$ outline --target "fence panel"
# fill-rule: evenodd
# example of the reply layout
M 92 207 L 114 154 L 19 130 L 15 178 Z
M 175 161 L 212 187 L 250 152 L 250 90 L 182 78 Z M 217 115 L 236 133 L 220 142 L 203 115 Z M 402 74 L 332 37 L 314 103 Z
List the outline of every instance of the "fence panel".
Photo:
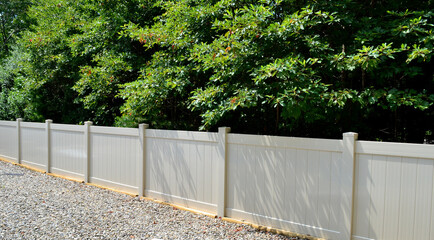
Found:
M 147 151 L 146 156 L 146 195 L 152 197 L 212 213 L 216 213 L 217 195 L 217 183 L 219 176 L 216 175 L 217 167 L 216 157 L 217 151 L 217 133 L 209 133 L 178 131 L 146 130 L 146 146 Z
M 41 170 L 45 170 L 47 162 L 47 153 L 48 145 L 47 147 L 45 124 L 43 123 L 37 123 L 21 122 L 21 131 L 22 153 L 22 163 L 31 167 Z
M 234 134 L 229 134 L 228 141 L 228 165 L 227 216 L 242 219 L 259 224 L 311 235 L 333 239 L 342 239 L 341 228 L 342 215 L 340 190 L 341 186 L 340 164 L 342 152 L 342 140 L 328 140 L 261 136 Z
M 134 194 L 138 194 L 137 171 L 137 162 L 141 159 L 141 149 L 138 129 L 126 128 L 103 127 L 91 126 L 90 131 L 91 156 L 90 159 L 90 182 L 100 185 L 109 187 Z
M 17 131 L 16 122 L 2 121 L 0 121 L 0 137 L 0 150 L 0 156 L 10 159 L 10 160 L 17 161 L 18 146 Z
M 51 172 L 57 174 L 77 179 L 78 180 L 83 180 L 84 174 L 84 165 L 86 158 L 84 135 L 84 126 L 80 126 L 57 124 L 51 124 L 51 151 L 52 156 L 51 163 Z
M 376 142 L 358 141 L 356 148 L 356 172 L 353 226 L 353 239 L 434 239 L 434 164 L 434 146 L 415 144 L 385 143 Z

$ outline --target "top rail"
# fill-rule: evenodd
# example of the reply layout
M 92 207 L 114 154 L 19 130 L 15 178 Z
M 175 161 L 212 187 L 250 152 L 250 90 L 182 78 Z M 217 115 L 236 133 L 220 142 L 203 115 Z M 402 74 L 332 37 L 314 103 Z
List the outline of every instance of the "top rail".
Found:
M 218 133 L 202 132 L 181 131 L 171 130 L 163 130 L 147 129 L 146 132 L 146 138 L 154 138 L 167 139 L 180 140 L 193 141 L 208 142 L 212 142 L 217 143 L 218 139 Z
M 96 133 L 110 135 L 133 136 L 136 137 L 140 136 L 139 135 L 139 130 L 136 128 L 127 128 L 109 127 L 95 126 L 91 126 L 90 128 L 90 132 L 92 133 Z
M 84 125 L 77 125 L 59 124 L 51 124 L 50 128 L 53 130 L 59 131 L 76 132 L 84 132 L 85 129 Z
M 41 129 L 45 129 L 46 125 L 45 123 L 28 122 L 21 122 L 21 124 L 20 124 L 22 128 L 32 128 Z
M 237 134 L 228 134 L 228 144 L 248 145 L 268 147 L 287 148 L 299 149 L 324 151 L 331 152 L 343 152 L 343 145 L 342 140 L 317 139 L 313 138 L 302 138 L 290 137 L 268 136 L 259 135 Z
M 0 126 L 5 126 L 16 127 L 17 125 L 18 124 L 14 121 L 0 121 Z
M 434 159 L 434 145 L 418 144 L 399 143 L 383 142 L 361 141 L 356 141 L 356 154 L 369 154 L 389 156 L 395 156 L 417 158 L 421 158 Z

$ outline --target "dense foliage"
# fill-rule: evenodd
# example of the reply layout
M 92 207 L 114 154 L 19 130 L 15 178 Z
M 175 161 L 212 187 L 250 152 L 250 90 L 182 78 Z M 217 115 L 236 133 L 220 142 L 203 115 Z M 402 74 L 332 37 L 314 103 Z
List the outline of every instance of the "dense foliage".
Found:
M 15 19 L 4 20 L 15 36 L 3 44 L 0 69 L 0 118 L 9 119 L 20 117 L 35 121 L 51 118 L 56 122 L 75 123 L 90 120 L 102 125 L 135 126 L 141 122 L 148 122 L 154 128 L 215 130 L 218 126 L 230 126 L 234 132 L 338 138 L 346 131 L 357 131 L 362 139 L 369 139 L 420 142 L 431 139 L 434 128 L 434 70 L 432 56 L 434 37 L 432 2 L 403 0 L 395 1 L 373 0 L 317 1 L 269 0 L 252 1 L 219 0 L 185 0 L 171 1 L 149 0 L 62 0 L 0 1 L 0 8 L 9 3 L 18 3 L 5 9 L 16 9 Z M 5 10 L 1 8 L 1 17 L 7 16 Z

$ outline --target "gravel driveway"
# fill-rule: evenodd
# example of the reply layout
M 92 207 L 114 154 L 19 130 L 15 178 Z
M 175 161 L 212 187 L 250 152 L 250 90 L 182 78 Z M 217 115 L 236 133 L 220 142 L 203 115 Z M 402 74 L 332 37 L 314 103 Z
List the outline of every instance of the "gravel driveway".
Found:
M 80 183 L 59 178 L 26 169 L 0 160 L 0 239 L 141 239 L 296 239 L 257 230 L 247 225 L 231 223 L 186 211 L 178 210 L 173 207 Z

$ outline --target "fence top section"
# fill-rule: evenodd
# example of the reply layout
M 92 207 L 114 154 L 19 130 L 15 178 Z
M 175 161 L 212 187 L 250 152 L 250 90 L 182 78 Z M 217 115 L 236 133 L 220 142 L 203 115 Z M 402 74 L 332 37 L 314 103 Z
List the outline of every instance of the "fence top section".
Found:
M 342 140 L 317 139 L 313 138 L 282 137 L 276 136 L 250 135 L 244 134 L 228 134 L 228 143 L 230 144 L 249 145 L 266 147 L 287 148 L 307 150 L 312 150 L 332 152 L 343 152 L 343 144 Z
M 61 131 L 74 132 L 83 132 L 85 128 L 84 129 L 84 125 L 77 125 L 59 124 L 51 124 L 50 127 L 53 130 Z
M 23 128 L 30 128 L 45 129 L 46 125 L 45 123 L 28 122 L 21 122 L 20 125 Z
M 136 128 L 128 128 L 110 127 L 94 126 L 90 126 L 90 132 L 92 133 L 96 133 L 110 135 L 115 135 L 128 136 L 139 137 L 139 130 Z
M 0 121 L 0 126 L 12 126 L 14 127 L 18 124 L 14 121 Z
M 217 143 L 218 139 L 218 133 L 202 132 L 185 131 L 167 130 L 163 130 L 147 129 L 146 132 L 146 137 L 149 138 L 172 139 L 175 140 L 196 141 L 203 142 L 212 142 Z
M 356 146 L 356 154 L 368 154 L 390 156 L 408 157 L 415 158 L 421 158 L 434 159 L 434 145 L 420 144 L 398 143 L 384 142 L 362 141 L 357 141 Z

